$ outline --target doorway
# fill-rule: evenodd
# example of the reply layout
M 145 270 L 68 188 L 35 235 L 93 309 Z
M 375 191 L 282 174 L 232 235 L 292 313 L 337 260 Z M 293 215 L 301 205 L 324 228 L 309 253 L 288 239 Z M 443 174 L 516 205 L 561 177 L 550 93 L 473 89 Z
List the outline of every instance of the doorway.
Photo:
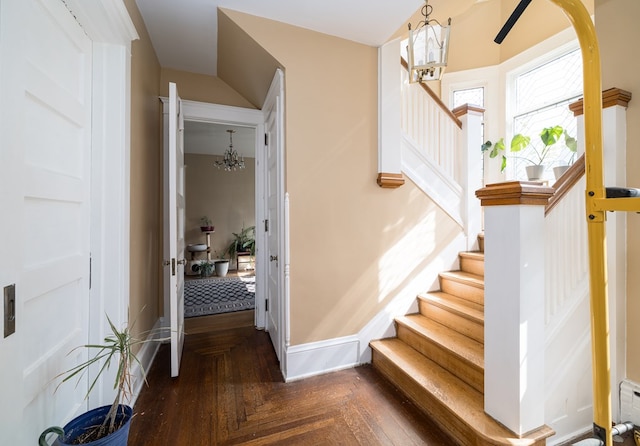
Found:
M 247 226 L 254 225 L 258 228 L 264 219 L 263 190 L 262 154 L 264 127 L 263 111 L 183 100 L 182 109 L 185 125 L 186 177 L 197 171 L 195 164 L 205 162 L 210 165 L 217 160 L 229 146 L 231 141 L 227 130 L 236 130 L 232 137 L 234 147 L 245 158 L 246 169 L 228 172 L 209 165 L 212 175 L 219 179 L 203 186 L 206 191 L 190 190 L 187 182 L 187 216 L 185 220 L 185 236 L 187 244 L 206 243 L 206 239 L 200 228 L 200 218 L 207 215 L 212 221 L 215 231 L 210 234 L 210 258 L 222 257 L 222 253 L 227 249 L 233 233 L 241 230 L 243 224 Z M 255 273 L 255 310 L 254 325 L 261 330 L 265 327 L 265 290 L 266 278 L 264 266 L 264 234 L 258 229 L 255 233 L 256 253 L 253 266 Z M 205 208 L 202 202 L 206 194 L 224 196 L 221 206 L 229 206 L 231 196 L 246 198 L 250 194 L 247 190 L 230 193 L 228 187 L 239 187 L 239 183 L 253 175 L 253 209 L 247 209 L 247 202 L 229 213 L 228 217 L 213 215 L 215 208 Z M 196 140 L 214 138 L 215 142 L 203 143 Z M 190 253 L 184 252 L 185 260 L 190 261 Z M 238 266 L 233 258 L 233 272 Z M 170 304 L 165 301 L 165 309 Z
M 179 106 L 170 111 L 166 100 L 164 111 L 165 121 L 176 112 L 179 122 L 207 123 L 220 125 L 231 131 L 233 126 L 254 129 L 255 165 L 255 307 L 254 315 L 255 327 L 269 332 L 284 377 L 286 378 L 286 349 L 289 337 L 288 314 L 289 266 L 288 243 L 288 209 L 284 186 L 284 78 L 282 70 L 278 69 L 265 100 L 264 109 L 259 110 L 203 103 L 177 99 Z M 184 326 L 184 313 L 175 309 L 175 294 L 166 283 L 164 300 L 165 318 L 174 327 L 174 312 L 178 312 L 177 326 Z M 190 254 L 186 249 L 180 249 L 177 263 L 174 257 L 171 261 L 181 265 Z M 166 224 L 165 235 L 171 240 L 177 235 L 170 232 L 171 224 Z M 178 287 L 178 302 L 183 299 L 183 290 Z M 179 218 L 178 226 L 184 229 L 185 218 Z M 181 146 L 184 127 L 180 126 L 179 141 Z M 173 140 L 165 130 L 166 142 Z M 171 165 L 169 156 L 169 172 L 177 167 Z M 184 178 L 184 169 L 180 169 L 180 178 Z M 171 198 L 171 187 L 166 192 Z M 181 351 L 181 347 L 176 344 L 175 349 Z M 207 240 L 206 246 L 212 244 Z M 165 151 L 169 144 L 165 143 Z M 182 304 L 177 307 L 182 309 Z
M 185 121 L 184 126 L 185 173 L 185 241 L 187 248 L 185 270 L 185 318 L 234 312 L 255 308 L 255 238 L 256 216 L 256 128 L 252 127 L 199 121 Z

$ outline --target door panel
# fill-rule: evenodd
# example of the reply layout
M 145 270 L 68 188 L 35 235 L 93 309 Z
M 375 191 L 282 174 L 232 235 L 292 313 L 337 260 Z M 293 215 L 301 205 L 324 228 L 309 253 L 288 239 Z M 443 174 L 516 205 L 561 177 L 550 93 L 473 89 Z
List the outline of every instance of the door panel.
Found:
M 277 356 L 281 363 L 281 369 L 285 371 L 284 350 L 286 341 L 285 298 L 283 290 L 283 268 L 285 267 L 283 235 L 283 202 L 284 190 L 282 177 L 283 137 L 282 127 L 283 111 L 283 79 L 281 70 L 277 70 L 265 102 L 264 110 L 265 116 L 266 150 L 265 198 L 266 202 L 266 218 L 268 222 L 268 227 L 266 233 L 266 242 L 267 252 L 265 258 L 267 262 L 267 278 L 266 295 L 267 301 L 266 322 L 266 328 L 269 333 Z
M 168 139 L 168 144 L 165 144 L 165 216 L 165 261 L 164 274 L 165 292 L 168 296 L 169 302 L 170 337 L 171 347 L 171 377 L 179 376 L 179 371 L 184 339 L 184 221 L 185 217 L 184 178 L 183 118 L 180 111 L 181 103 L 175 83 L 169 83 L 169 94 Z
M 0 340 L 0 394 L 6 404 L 0 404 L 0 418 L 12 428 L 0 428 L 0 444 L 34 444 L 38 433 L 51 422 L 60 423 L 85 409 L 86 380 L 76 387 L 67 384 L 54 393 L 56 375 L 88 356 L 84 348 L 67 355 L 72 348 L 88 343 L 90 222 L 91 102 L 91 42 L 61 1 L 9 0 L 0 3 L 0 157 L 0 187 L 3 207 L 9 217 L 1 225 L 0 288 L 15 282 L 16 300 L 16 333 Z M 60 408 L 68 408 L 67 413 L 60 414 Z
M 277 357 L 281 360 L 282 346 L 280 328 L 280 309 L 279 288 L 280 266 L 280 252 L 278 240 L 279 225 L 278 204 L 278 167 L 277 144 L 278 133 L 276 127 L 276 114 L 274 109 L 269 115 L 266 125 L 267 143 L 267 182 L 266 187 L 268 227 L 267 236 L 267 245 L 269 260 L 267 272 L 268 281 L 267 286 L 267 324 L 266 328 L 270 335 Z

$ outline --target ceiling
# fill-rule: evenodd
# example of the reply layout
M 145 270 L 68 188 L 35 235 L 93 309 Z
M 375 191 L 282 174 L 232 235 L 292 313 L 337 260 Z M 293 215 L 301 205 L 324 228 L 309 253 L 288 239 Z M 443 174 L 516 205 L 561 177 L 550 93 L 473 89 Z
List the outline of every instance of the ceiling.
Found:
M 380 46 L 397 30 L 407 22 L 409 17 L 424 4 L 424 0 L 323 0 L 319 1 L 301 0 L 136 0 L 160 63 L 162 67 L 210 75 L 217 75 L 217 7 L 226 8 L 278 21 L 373 46 Z
M 185 153 L 192 154 L 198 154 L 222 156 L 225 150 L 229 148 L 230 140 L 228 130 L 235 130 L 233 137 L 233 146 L 240 156 L 255 158 L 255 128 L 218 124 L 207 122 L 184 121 L 184 145 Z
M 161 66 L 189 72 L 211 75 L 217 75 L 217 7 L 226 8 L 278 21 L 373 46 L 380 46 L 399 28 L 407 23 L 407 19 L 424 4 L 424 0 L 324 0 L 320 1 L 294 0 L 136 0 Z M 234 147 L 241 156 L 255 157 L 255 129 L 200 122 L 185 122 L 184 140 L 186 153 L 220 155 L 229 147 L 229 134 L 225 131 L 232 128 L 238 132 L 233 135 Z

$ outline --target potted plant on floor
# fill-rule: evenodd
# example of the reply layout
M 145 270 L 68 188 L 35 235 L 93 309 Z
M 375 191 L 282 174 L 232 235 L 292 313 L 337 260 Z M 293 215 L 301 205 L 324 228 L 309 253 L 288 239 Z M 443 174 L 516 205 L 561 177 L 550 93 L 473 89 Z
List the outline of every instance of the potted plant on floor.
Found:
M 224 252 L 219 257 L 216 251 L 216 260 L 214 261 L 214 265 L 216 276 L 220 277 L 224 277 L 228 274 L 229 264 L 230 260 L 225 258 L 226 252 Z
M 63 379 L 59 385 L 75 378 L 81 378 L 87 371 L 89 367 L 96 366 L 97 374 L 90 385 L 86 397 L 94 388 L 103 372 L 109 369 L 113 362 L 117 362 L 117 369 L 114 387 L 116 394 L 112 404 L 91 410 L 73 419 L 62 428 L 57 426 L 46 429 L 39 437 L 39 446 L 48 446 L 47 437 L 50 433 L 59 434 L 53 446 L 59 446 L 83 444 L 93 446 L 126 446 L 127 442 L 131 419 L 133 414 L 132 408 L 125 403 L 132 394 L 132 378 L 131 367 L 133 363 L 138 363 L 142 367 L 139 360 L 132 351 L 132 346 L 146 342 L 133 338 L 128 327 L 118 330 L 107 316 L 112 333 L 105 338 L 103 344 L 89 344 L 77 348 L 85 347 L 93 351 L 97 351 L 95 355 L 86 361 L 59 375 Z
M 251 256 L 255 256 L 255 226 L 252 226 L 245 228 L 244 225 L 239 233 L 233 233 L 233 240 L 229 246 L 227 251 L 232 258 L 239 252 L 249 252 Z
M 198 268 L 201 277 L 210 277 L 214 269 L 214 263 L 208 260 L 204 260 L 199 263 Z

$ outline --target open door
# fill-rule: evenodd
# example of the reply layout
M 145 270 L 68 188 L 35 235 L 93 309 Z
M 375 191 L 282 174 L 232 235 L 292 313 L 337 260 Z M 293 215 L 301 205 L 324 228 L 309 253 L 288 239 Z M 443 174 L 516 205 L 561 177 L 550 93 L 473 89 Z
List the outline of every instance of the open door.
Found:
M 169 83 L 169 112 L 165 119 L 166 124 L 164 151 L 165 168 L 164 185 L 164 273 L 165 317 L 168 317 L 170 324 L 171 360 L 171 377 L 178 377 L 184 340 L 184 217 L 185 213 L 184 180 L 183 120 L 180 112 L 181 104 L 175 83 Z
M 267 252 L 265 256 L 269 262 L 266 266 L 267 274 L 266 299 L 267 303 L 266 312 L 266 329 L 269 333 L 277 356 L 281 363 L 281 369 L 284 369 L 282 362 L 285 343 L 285 301 L 283 291 L 284 276 L 283 271 L 286 261 L 284 257 L 283 232 L 283 191 L 284 187 L 282 179 L 282 141 L 283 93 L 282 70 L 277 71 L 267 96 L 263 110 L 265 115 L 266 172 L 265 184 L 266 214 L 265 228 Z

